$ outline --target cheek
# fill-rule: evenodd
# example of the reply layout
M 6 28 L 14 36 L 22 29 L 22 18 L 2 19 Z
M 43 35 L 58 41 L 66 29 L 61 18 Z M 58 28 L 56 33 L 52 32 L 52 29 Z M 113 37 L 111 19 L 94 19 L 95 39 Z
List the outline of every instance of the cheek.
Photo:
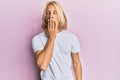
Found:
M 58 21 L 58 17 L 56 16 L 53 18 L 57 21 Z
M 49 15 L 46 15 L 45 19 L 46 19 L 47 22 L 49 18 Z
M 49 15 L 46 15 L 46 19 L 50 18 L 49 17 Z

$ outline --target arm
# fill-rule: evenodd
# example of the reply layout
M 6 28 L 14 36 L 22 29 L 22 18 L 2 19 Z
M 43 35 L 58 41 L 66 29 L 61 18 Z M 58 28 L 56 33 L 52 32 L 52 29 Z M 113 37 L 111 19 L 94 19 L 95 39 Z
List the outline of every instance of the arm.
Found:
M 77 80 L 82 80 L 82 68 L 81 63 L 79 58 L 79 54 L 77 53 L 73 53 L 72 52 L 71 57 L 72 55 L 73 67 L 76 79 Z
M 53 54 L 54 42 L 56 37 L 57 29 L 55 25 L 54 27 L 54 23 L 50 22 L 49 21 L 48 28 L 48 40 L 46 44 L 44 49 L 43 50 L 39 50 L 35 52 L 36 56 L 36 60 L 37 64 L 40 69 L 45 71 L 47 68 L 51 60 Z

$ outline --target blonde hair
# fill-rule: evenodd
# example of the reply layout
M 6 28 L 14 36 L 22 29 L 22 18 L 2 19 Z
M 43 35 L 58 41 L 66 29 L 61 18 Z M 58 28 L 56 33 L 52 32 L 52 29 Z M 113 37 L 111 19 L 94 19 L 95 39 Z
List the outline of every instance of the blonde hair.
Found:
M 59 23 L 58 27 L 63 30 L 67 29 L 67 20 L 63 10 L 61 6 L 58 2 L 54 1 L 49 1 L 46 6 L 43 13 L 42 18 L 42 26 L 43 30 L 46 30 L 47 28 L 46 13 L 46 11 L 49 5 L 53 5 L 57 10 L 57 14 L 58 12 L 57 16 L 58 14 Z

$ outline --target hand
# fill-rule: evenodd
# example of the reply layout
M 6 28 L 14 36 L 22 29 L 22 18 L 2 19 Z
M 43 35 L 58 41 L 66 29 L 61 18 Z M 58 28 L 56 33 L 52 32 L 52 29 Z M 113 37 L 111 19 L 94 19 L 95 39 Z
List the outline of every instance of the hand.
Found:
M 55 21 L 49 19 L 48 22 L 48 28 L 47 26 L 48 30 L 48 38 L 53 39 L 57 38 L 56 37 L 57 31 L 58 33 L 57 27 L 58 26 L 54 24 L 56 24 Z

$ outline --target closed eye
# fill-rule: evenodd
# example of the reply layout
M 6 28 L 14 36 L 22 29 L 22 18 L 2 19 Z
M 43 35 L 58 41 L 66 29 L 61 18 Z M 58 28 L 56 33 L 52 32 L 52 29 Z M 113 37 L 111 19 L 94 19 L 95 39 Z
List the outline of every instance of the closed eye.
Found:
M 57 13 L 56 9 L 53 13 L 53 14 L 57 14 Z
M 47 11 L 46 14 L 49 15 L 50 13 L 50 11 Z

